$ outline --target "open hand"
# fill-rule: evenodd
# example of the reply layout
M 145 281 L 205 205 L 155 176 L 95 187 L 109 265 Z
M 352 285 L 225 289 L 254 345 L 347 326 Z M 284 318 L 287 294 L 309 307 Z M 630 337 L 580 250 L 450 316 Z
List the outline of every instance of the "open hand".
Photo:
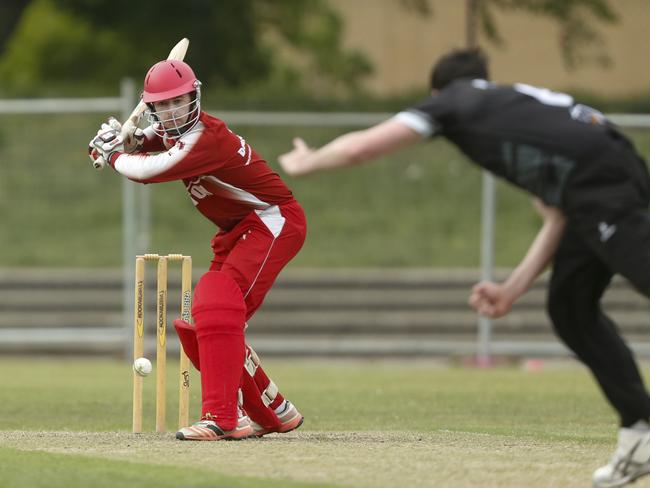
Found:
M 306 164 L 306 159 L 313 153 L 312 149 L 308 147 L 304 140 L 300 138 L 294 138 L 293 141 L 294 146 L 293 150 L 279 156 L 279 161 L 281 166 L 286 173 L 292 176 L 297 176 L 308 173 L 308 170 Z

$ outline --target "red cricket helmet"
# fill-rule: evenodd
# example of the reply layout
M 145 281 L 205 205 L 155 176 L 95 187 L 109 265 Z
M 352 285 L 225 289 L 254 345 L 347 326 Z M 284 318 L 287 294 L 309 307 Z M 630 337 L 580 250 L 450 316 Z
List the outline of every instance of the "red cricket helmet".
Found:
M 184 94 L 194 92 L 200 84 L 190 66 L 182 61 L 165 60 L 157 63 L 151 67 L 145 77 L 142 99 L 145 103 L 150 103 L 177 97 Z
M 149 120 L 155 133 L 161 137 L 166 137 L 170 139 L 177 139 L 195 127 L 200 117 L 201 82 L 197 78 L 189 65 L 181 61 L 166 60 L 157 63 L 152 66 L 145 77 L 142 99 L 147 105 L 149 109 Z M 155 110 L 154 103 L 178 97 L 187 94 L 193 94 L 189 103 L 165 109 Z

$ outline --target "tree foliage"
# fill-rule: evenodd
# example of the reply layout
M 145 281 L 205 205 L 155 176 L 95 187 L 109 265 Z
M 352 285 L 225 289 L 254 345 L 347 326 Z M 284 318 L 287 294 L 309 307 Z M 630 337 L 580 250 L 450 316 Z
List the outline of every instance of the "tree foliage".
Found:
M 500 45 L 504 42 L 498 31 L 493 13 L 494 10 L 509 11 L 522 11 L 549 18 L 556 22 L 560 28 L 560 37 L 559 41 L 566 66 L 570 68 L 592 61 L 602 65 L 608 65 L 611 61 L 604 48 L 604 41 L 592 24 L 593 21 L 612 23 L 617 21 L 617 16 L 608 4 L 608 0 L 478 0 L 480 24 L 485 35 L 492 41 Z
M 128 75 L 139 80 L 155 61 L 165 58 L 171 46 L 182 37 L 190 37 L 191 45 L 187 58 L 201 79 L 222 87 L 240 87 L 250 83 L 259 83 L 276 76 L 284 76 L 284 81 L 298 83 L 300 73 L 294 61 L 299 60 L 308 66 L 311 75 L 353 88 L 370 69 L 368 61 L 360 54 L 343 50 L 340 41 L 342 31 L 341 22 L 324 0 L 200 0 L 141 2 L 122 0 L 31 0 L 0 61 L 0 74 L 5 90 L 28 91 L 45 82 L 56 83 L 84 82 L 92 85 L 115 86 L 120 78 Z M 285 52 L 295 52 L 295 56 L 289 57 Z
M 13 0 L 0 3 L 0 54 L 1 54 L 6 43 L 13 33 L 18 23 L 25 8 L 28 4 L 30 0 Z
M 276 86 L 288 93 L 306 85 L 313 94 L 332 95 L 342 89 L 356 88 L 373 67 L 362 54 L 344 49 L 341 44 L 343 28 L 341 20 L 324 0 L 157 0 L 153 2 L 134 2 L 130 0 L 13 0 L 0 3 L 0 95 L 29 95 L 48 87 L 60 93 L 62 87 L 86 88 L 89 93 L 113 92 L 119 80 L 126 76 L 140 80 L 153 62 L 165 58 L 171 46 L 183 36 L 192 40 L 188 59 L 203 82 L 213 87 L 247 89 L 261 92 L 260 87 Z M 552 19 L 560 26 L 560 42 L 566 66 L 571 67 L 594 61 L 604 65 L 610 61 L 595 25 L 614 22 L 618 19 L 607 0 L 465 0 L 468 13 L 468 41 L 477 38 L 472 33 L 479 31 L 491 42 L 502 46 L 505 42 L 499 31 L 495 13 L 519 11 Z M 432 0 L 399 0 L 403 8 L 421 15 L 435 15 Z
M 570 68 L 592 61 L 605 66 L 611 61 L 605 50 L 604 41 L 594 26 L 593 22 L 612 23 L 617 22 L 617 16 L 609 5 L 608 0 L 465 0 L 467 12 L 467 29 L 473 32 L 467 32 L 468 44 L 474 45 L 479 32 L 496 45 L 502 46 L 507 43 L 500 34 L 494 12 L 523 12 L 551 19 L 559 25 L 560 29 L 559 41 L 565 65 Z M 404 6 L 420 15 L 432 15 L 430 0 L 400 0 Z

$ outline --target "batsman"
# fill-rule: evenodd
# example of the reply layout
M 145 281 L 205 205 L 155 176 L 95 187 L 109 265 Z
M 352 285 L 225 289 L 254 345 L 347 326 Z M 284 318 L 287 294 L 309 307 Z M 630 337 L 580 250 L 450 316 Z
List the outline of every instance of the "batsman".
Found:
M 225 123 L 201 110 L 201 84 L 188 63 L 169 59 L 152 65 L 145 77 L 142 98 L 148 109 L 149 126 L 143 130 L 134 128 L 127 134 L 121 134 L 122 125 L 113 118 L 103 124 L 89 145 L 89 155 L 95 166 L 97 160 L 104 161 L 118 173 L 140 184 L 181 180 L 194 207 L 219 228 L 211 243 L 214 255 L 211 265 L 196 285 L 192 309 L 193 325 L 178 319 L 174 323 L 183 348 L 194 365 L 201 372 L 202 409 L 199 421 L 176 432 L 176 439 L 210 441 L 254 437 L 291 431 L 302 425 L 303 417 L 292 403 L 285 399 L 264 371 L 255 352 L 246 344 L 244 330 L 247 321 L 261 305 L 279 273 L 302 247 L 306 234 L 306 222 L 303 210 L 283 181 L 243 138 L 229 129 Z

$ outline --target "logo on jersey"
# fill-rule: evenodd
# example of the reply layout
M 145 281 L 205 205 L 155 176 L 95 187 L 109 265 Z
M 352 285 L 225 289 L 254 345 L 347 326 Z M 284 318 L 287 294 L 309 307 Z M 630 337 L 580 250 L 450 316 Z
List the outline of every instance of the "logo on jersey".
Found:
M 609 240 L 616 231 L 617 229 L 616 225 L 609 225 L 605 222 L 601 222 L 598 224 L 598 228 L 600 235 L 600 241 L 605 242 Z
M 605 115 L 601 112 L 588 106 L 581 104 L 576 104 L 571 108 L 570 113 L 571 117 L 575 120 L 588 124 L 595 125 L 604 125 L 606 121 Z
M 240 147 L 237 152 L 242 158 L 246 157 L 247 149 L 247 145 L 248 147 L 248 157 L 245 163 L 244 162 L 244 166 L 248 165 L 251 161 L 251 156 L 252 156 L 250 148 L 246 143 L 245 139 L 241 136 L 237 135 L 240 141 Z
M 185 186 L 188 192 L 194 206 L 198 205 L 199 201 L 213 194 L 202 185 L 200 183 L 202 178 L 198 178 L 191 181 Z

